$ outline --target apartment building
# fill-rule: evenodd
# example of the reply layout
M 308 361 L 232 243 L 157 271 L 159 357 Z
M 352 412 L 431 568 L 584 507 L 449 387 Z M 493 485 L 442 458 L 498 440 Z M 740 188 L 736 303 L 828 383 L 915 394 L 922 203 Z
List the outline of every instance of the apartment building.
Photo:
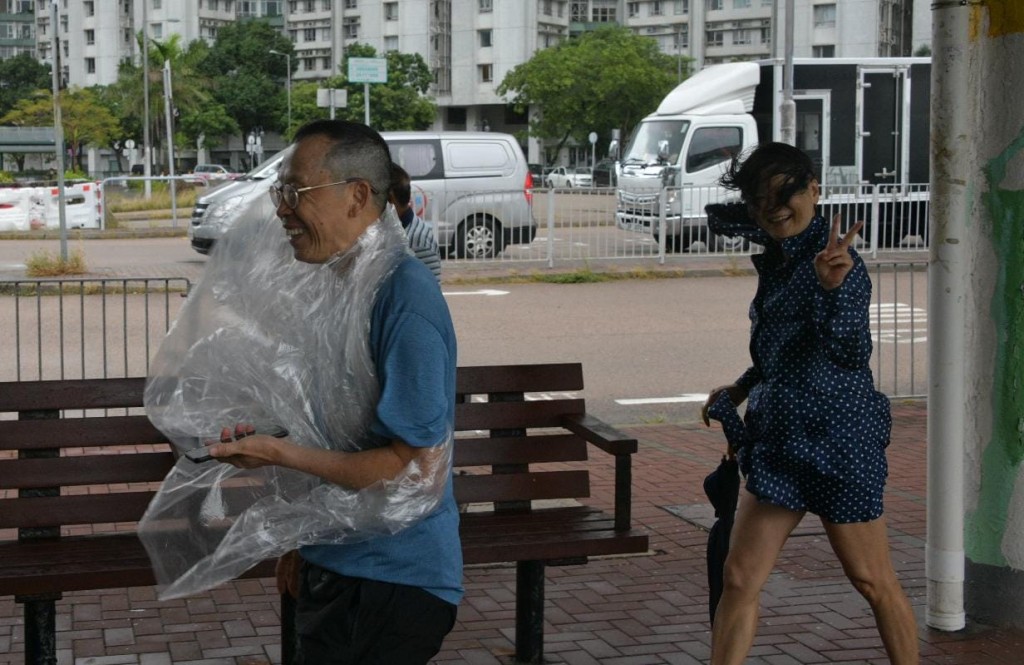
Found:
M 74 86 L 105 85 L 115 81 L 120 60 L 140 58 L 136 36 L 141 30 L 157 41 L 178 33 L 185 44 L 199 38 L 213 42 L 220 27 L 250 17 L 267 18 L 293 41 L 292 74 L 294 80 L 321 80 L 341 72 L 344 47 L 355 42 L 369 44 L 381 52 L 392 50 L 421 54 L 434 73 L 433 95 L 440 106 L 437 129 L 490 129 L 508 131 L 525 129 L 526 117 L 512 113 L 495 91 L 507 72 L 542 49 L 603 25 L 618 24 L 655 39 L 664 53 L 679 57 L 681 75 L 684 61 L 692 61 L 694 70 L 711 63 L 783 56 L 784 0 L 58 0 L 63 78 Z M 929 0 L 794 0 L 793 48 L 796 57 L 867 57 L 907 55 L 930 40 Z M 0 0 L 0 45 L 0 55 L 28 45 L 18 38 L 32 32 L 37 58 L 52 61 L 51 0 Z M 537 157 L 534 144 L 530 146 L 531 160 Z

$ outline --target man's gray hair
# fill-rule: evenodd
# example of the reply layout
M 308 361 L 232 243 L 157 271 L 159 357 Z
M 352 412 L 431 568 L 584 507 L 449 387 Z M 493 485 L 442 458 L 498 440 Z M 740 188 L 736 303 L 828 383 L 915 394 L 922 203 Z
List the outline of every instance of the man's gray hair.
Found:
M 315 136 L 324 136 L 331 144 L 327 151 L 325 166 L 337 181 L 352 177 L 366 179 L 374 191 L 371 199 L 381 212 L 386 206 L 391 176 L 391 160 L 388 145 L 377 131 L 363 124 L 340 120 L 316 120 L 301 127 L 295 134 L 294 143 Z

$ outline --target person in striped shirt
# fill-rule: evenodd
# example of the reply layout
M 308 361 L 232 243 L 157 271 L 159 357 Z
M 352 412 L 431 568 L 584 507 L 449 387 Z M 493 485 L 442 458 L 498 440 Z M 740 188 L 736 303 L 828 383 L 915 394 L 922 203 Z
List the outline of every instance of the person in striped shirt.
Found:
M 389 200 L 395 208 L 402 225 L 406 232 L 410 248 L 415 256 L 421 260 L 432 272 L 440 283 L 441 263 L 437 243 L 431 227 L 414 212 L 411 205 L 411 190 L 410 175 L 398 164 L 392 163 L 391 184 L 389 195 Z

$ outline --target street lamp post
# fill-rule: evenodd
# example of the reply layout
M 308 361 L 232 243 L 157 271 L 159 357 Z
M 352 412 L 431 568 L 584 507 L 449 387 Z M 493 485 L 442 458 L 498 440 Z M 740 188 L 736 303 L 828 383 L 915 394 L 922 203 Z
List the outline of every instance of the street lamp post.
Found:
M 269 53 L 278 55 L 286 58 L 287 72 L 287 125 L 286 132 L 290 130 L 292 122 L 292 111 L 291 94 L 292 90 L 291 69 L 291 54 L 281 52 L 271 49 Z
M 149 75 L 148 64 L 148 31 L 147 8 L 148 2 L 142 2 L 142 40 L 143 76 L 144 117 L 143 128 L 143 158 L 144 162 L 143 173 L 145 178 L 144 183 L 144 193 L 147 200 L 151 197 L 151 161 L 150 152 L 151 148 L 150 127 Z

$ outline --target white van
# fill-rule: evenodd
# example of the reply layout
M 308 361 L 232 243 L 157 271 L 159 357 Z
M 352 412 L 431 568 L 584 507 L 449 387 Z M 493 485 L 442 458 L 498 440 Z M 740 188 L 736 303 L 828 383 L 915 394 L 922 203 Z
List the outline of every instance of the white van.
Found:
M 479 259 L 496 257 L 508 244 L 530 244 L 536 235 L 536 224 L 532 215 L 532 179 L 522 150 L 512 135 L 492 132 L 410 132 L 382 132 L 391 150 L 392 159 L 408 172 L 412 181 L 414 209 L 435 231 L 442 255 Z M 274 182 L 287 149 L 278 153 L 244 176 L 198 199 L 194 209 L 188 235 L 194 250 L 207 254 L 215 242 L 251 203 L 265 196 Z

